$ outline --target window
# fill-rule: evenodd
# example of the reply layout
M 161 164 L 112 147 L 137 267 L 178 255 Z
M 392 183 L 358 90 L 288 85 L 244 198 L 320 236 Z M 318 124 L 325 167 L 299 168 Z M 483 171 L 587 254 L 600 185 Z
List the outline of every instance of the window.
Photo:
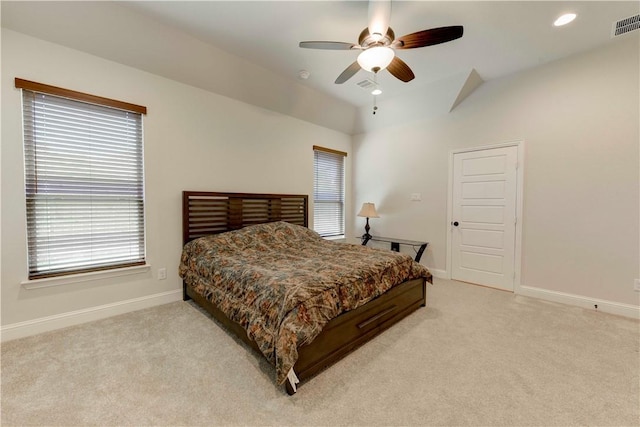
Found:
M 344 210 L 344 175 L 344 159 L 347 153 L 315 146 L 314 148 L 314 230 L 324 237 L 333 237 L 344 236 L 345 231 Z
M 145 264 L 142 116 L 147 110 L 143 107 L 32 82 L 16 79 L 15 84 L 23 92 L 23 117 L 28 256 L 29 279 L 140 265 Z

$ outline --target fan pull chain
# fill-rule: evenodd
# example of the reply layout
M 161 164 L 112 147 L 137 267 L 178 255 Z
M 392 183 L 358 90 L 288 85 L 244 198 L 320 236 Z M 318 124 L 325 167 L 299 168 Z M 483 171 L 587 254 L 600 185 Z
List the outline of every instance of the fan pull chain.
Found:
M 375 115 L 377 111 L 378 107 L 377 106 L 377 99 L 376 101 L 377 95 L 375 94 L 373 94 L 375 92 L 372 92 L 373 99 L 373 109 L 372 114 Z M 374 89 L 378 89 L 377 80 L 377 69 L 374 73 Z

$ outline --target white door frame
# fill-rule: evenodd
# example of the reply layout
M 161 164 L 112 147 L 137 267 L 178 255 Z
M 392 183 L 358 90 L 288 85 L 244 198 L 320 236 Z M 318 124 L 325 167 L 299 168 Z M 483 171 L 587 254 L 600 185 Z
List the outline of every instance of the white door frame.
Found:
M 516 221 L 514 255 L 514 293 L 518 294 L 521 293 L 521 267 L 522 237 L 523 211 L 523 195 L 524 187 L 523 183 L 524 171 L 524 141 L 514 141 L 491 145 L 452 150 L 450 151 L 449 156 L 448 196 L 447 205 L 447 224 L 446 222 L 447 235 L 446 278 L 452 279 L 452 233 L 453 227 L 451 224 L 452 220 L 453 200 L 453 184 L 454 178 L 453 174 L 454 158 L 455 154 L 499 148 L 516 146 L 517 150 L 518 163 L 516 172 L 517 176 L 516 199 Z

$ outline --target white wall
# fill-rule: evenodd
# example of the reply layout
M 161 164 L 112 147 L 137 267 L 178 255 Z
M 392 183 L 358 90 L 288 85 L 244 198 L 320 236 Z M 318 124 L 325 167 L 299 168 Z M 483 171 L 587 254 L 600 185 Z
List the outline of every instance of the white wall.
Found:
M 350 189 L 351 139 L 348 135 L 278 113 L 263 109 L 77 51 L 4 29 L 2 33 L 1 120 L 2 245 L 1 284 L 3 332 L 10 330 L 12 325 L 24 326 L 25 331 L 42 319 L 57 319 L 69 313 L 87 313 L 98 307 L 170 294 L 173 299 L 180 297 L 181 283 L 177 271 L 181 246 L 181 190 L 192 190 L 313 194 L 313 145 L 319 145 L 347 152 L 347 197 Z M 152 268 L 150 272 L 130 276 L 28 290 L 19 284 L 27 278 L 20 90 L 13 88 L 16 77 L 147 106 L 149 112 L 144 118 L 147 256 Z M 168 280 L 158 280 L 156 273 L 159 267 L 167 267 Z
M 640 276 L 639 229 L 639 129 L 640 125 L 639 38 L 637 33 L 598 49 L 505 78 L 485 83 L 451 113 L 360 135 L 354 138 L 354 210 L 364 201 L 374 201 L 382 218 L 370 220 L 375 233 L 410 239 L 425 239 L 431 244 L 422 262 L 444 275 L 446 267 L 448 161 L 450 150 L 520 140 L 525 140 L 524 214 L 523 221 L 522 288 L 537 288 L 539 295 L 584 297 L 589 301 L 599 300 L 638 308 L 640 294 L 633 291 L 633 279 Z M 422 202 L 410 202 L 409 194 L 422 193 Z M 364 225 L 358 218 L 356 230 Z
M 52 1 L 42 2 L 30 1 L 8 2 L 4 1 L 1 5 L 3 27 L 123 64 L 247 103 L 346 133 L 353 133 L 353 122 L 356 108 L 344 102 L 300 83 L 294 78 L 278 74 L 204 42 L 171 26 L 158 21 L 127 6 L 127 2 L 97 1 Z

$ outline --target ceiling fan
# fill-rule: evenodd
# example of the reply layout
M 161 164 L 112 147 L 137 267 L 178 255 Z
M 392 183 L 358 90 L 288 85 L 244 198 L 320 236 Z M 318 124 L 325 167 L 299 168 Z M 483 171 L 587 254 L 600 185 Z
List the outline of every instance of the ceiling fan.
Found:
M 415 78 L 414 73 L 406 63 L 396 56 L 394 50 L 399 49 L 411 49 L 429 46 L 447 42 L 460 38 L 463 34 L 463 26 L 451 26 L 428 29 L 409 34 L 396 39 L 394 32 L 389 25 L 391 10 L 391 0 L 369 0 L 369 24 L 360 34 L 358 38 L 358 44 L 344 42 L 322 41 L 305 41 L 298 43 L 301 48 L 337 50 L 361 50 L 358 58 L 341 73 L 335 81 L 336 84 L 341 84 L 352 78 L 361 68 L 375 74 L 386 68 L 393 76 L 404 82 L 409 82 Z

